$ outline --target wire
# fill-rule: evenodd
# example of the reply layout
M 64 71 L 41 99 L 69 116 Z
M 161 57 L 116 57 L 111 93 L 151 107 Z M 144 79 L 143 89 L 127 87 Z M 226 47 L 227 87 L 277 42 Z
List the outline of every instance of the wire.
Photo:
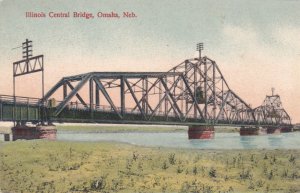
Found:
M 18 49 L 16 48 L 21 48 L 23 46 L 19 46 L 19 47 L 12 48 L 11 50 Z

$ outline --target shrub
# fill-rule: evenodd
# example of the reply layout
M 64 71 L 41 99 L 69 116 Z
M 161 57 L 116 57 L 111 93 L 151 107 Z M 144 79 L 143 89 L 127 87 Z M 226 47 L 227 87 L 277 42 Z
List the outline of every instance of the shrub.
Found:
M 284 169 L 284 170 L 281 176 L 283 178 L 287 178 L 288 177 L 288 173 L 289 173 L 288 169 Z
M 212 168 L 210 168 L 209 172 L 209 176 L 213 178 L 216 178 L 216 168 L 215 170 L 212 166 Z
M 241 177 L 239 178 L 243 180 L 248 179 L 252 179 L 252 173 L 251 175 L 250 170 L 245 170 L 243 168 L 242 172 L 240 172 L 239 176 Z
M 198 174 L 198 170 L 196 166 L 194 166 L 193 170 L 192 170 L 194 175 L 197 175 Z
M 105 176 L 101 176 L 101 177 L 97 179 L 92 181 L 90 186 L 91 188 L 91 190 L 95 191 L 99 190 L 103 190 L 106 186 L 106 178 Z
M 179 165 L 177 168 L 177 172 L 178 174 L 183 172 L 184 171 L 183 166 Z
M 289 159 L 289 162 L 295 164 L 296 157 L 295 159 L 295 157 L 292 153 Z
M 262 187 L 263 187 L 265 182 L 261 180 L 258 180 L 256 183 L 257 187 L 261 188 Z
M 253 182 L 251 180 L 250 183 L 248 187 L 248 189 L 253 190 L 255 189 L 255 186 Z
M 175 153 L 171 153 L 170 155 L 169 153 L 169 162 L 171 165 L 175 165 L 176 160 L 175 155 Z
M 162 167 L 162 169 L 166 170 L 168 167 L 167 163 L 168 162 L 164 161 Z
M 272 169 L 268 175 L 268 179 L 271 180 L 274 176 L 273 171 Z

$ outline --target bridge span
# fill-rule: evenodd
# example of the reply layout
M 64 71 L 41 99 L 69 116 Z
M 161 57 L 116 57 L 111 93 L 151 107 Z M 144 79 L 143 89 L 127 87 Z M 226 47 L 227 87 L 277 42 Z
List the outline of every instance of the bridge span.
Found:
M 259 127 L 288 130 L 292 127 L 290 117 L 283 107 L 279 95 L 274 94 L 267 96 L 261 106 L 253 108 L 234 92 L 229 86 L 216 62 L 207 56 L 202 57 L 200 48 L 198 58 L 187 59 L 166 72 L 93 72 L 71 76 L 61 78 L 41 99 L 2 95 L 0 99 L 0 121 L 14 121 L 23 126 L 28 122 L 43 124 L 57 122 L 113 123 L 128 124 L 148 124 L 185 125 L 189 126 L 189 138 L 197 138 L 214 135 L 214 125 L 242 126 L 241 134 L 255 134 Z M 25 71 L 16 72 L 16 76 L 28 74 L 32 72 L 36 72 L 40 69 L 30 68 L 30 61 L 37 61 L 38 57 L 28 57 L 24 60 L 14 63 L 19 67 L 24 66 Z M 40 71 L 44 71 L 42 63 Z

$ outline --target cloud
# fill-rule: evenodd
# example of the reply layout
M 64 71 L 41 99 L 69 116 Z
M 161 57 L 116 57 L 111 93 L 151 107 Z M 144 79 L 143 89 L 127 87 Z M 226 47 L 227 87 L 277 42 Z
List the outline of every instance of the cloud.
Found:
M 262 103 L 265 94 L 270 94 L 271 88 L 276 87 L 276 93 L 280 95 L 284 106 L 297 123 L 300 121 L 300 114 L 298 106 L 295 102 L 300 95 L 299 87 L 300 83 L 299 79 L 300 67 L 298 62 L 300 58 L 300 28 L 296 26 L 275 26 L 266 31 L 254 27 L 250 25 L 236 25 L 226 24 L 222 30 L 222 42 L 219 47 L 224 51 L 219 51 L 216 60 L 230 87 L 242 98 L 253 106 L 257 106 Z
M 225 26 L 223 29 L 223 34 L 225 37 L 225 38 L 230 40 L 234 42 L 234 43 L 238 43 L 241 44 L 256 41 L 258 37 L 257 33 L 253 28 L 249 27 L 245 27 L 230 25 L 225 25 Z
M 293 49 L 297 49 L 299 52 L 300 54 L 299 48 L 300 50 L 300 27 L 292 26 L 278 26 L 273 30 L 272 37 L 278 42 L 285 46 Z

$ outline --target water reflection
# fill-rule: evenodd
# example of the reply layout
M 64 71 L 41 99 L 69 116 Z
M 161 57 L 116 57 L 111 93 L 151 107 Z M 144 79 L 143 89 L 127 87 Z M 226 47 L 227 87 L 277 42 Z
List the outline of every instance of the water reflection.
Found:
M 270 134 L 272 135 L 268 135 L 268 142 L 270 147 L 279 148 L 285 145 L 284 144 L 283 142 L 282 144 L 282 135 L 278 134 Z

